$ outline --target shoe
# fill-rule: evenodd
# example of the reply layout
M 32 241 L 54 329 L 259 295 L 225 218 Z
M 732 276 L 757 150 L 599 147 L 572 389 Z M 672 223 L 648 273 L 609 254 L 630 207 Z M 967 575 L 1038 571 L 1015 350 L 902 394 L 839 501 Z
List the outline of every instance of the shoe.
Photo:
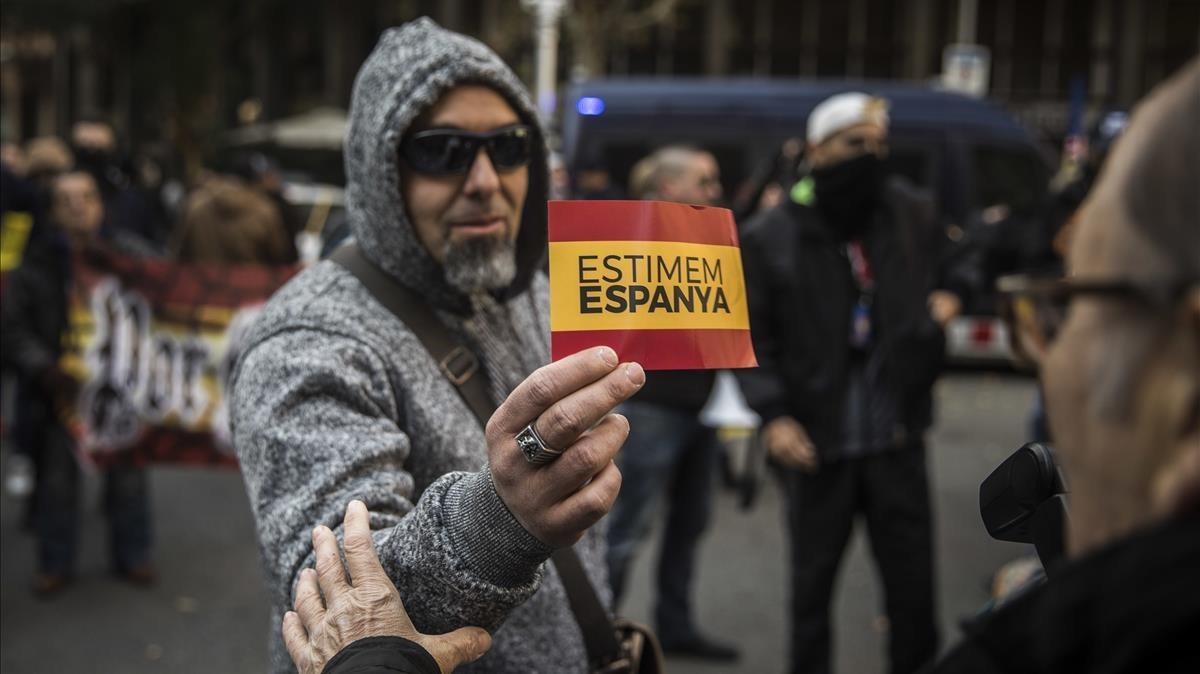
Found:
M 44 599 L 48 599 L 58 594 L 69 585 L 70 581 L 69 577 L 61 574 L 44 573 L 38 572 L 34 577 L 32 585 L 32 590 L 35 596 Z
M 148 563 L 125 569 L 119 570 L 116 575 L 122 580 L 138 587 L 149 587 L 155 584 L 157 580 L 157 574 L 155 568 Z
M 664 654 L 668 656 L 681 656 L 723 662 L 732 662 L 738 660 L 740 656 L 739 650 L 733 646 L 721 643 L 697 634 L 683 639 L 671 640 L 663 640 L 661 644 Z

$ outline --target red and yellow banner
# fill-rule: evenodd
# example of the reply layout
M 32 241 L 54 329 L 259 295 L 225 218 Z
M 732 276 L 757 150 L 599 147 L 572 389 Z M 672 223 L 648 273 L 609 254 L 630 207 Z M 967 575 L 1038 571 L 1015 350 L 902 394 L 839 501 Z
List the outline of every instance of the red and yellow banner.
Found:
M 72 423 L 83 455 L 101 464 L 115 461 L 236 465 L 230 437 L 225 386 L 251 323 L 272 293 L 297 271 L 294 267 L 183 265 L 160 260 L 131 257 L 105 251 L 91 251 L 74 259 L 69 333 L 64 343 L 63 368 L 80 381 Z
M 549 206 L 549 244 L 551 299 L 552 357 L 556 360 L 585 348 L 604 344 L 615 349 L 622 360 L 638 361 L 646 369 L 711 369 L 753 367 L 757 365 L 751 344 L 745 286 L 736 229 L 730 212 L 726 209 L 649 201 L 550 201 Z

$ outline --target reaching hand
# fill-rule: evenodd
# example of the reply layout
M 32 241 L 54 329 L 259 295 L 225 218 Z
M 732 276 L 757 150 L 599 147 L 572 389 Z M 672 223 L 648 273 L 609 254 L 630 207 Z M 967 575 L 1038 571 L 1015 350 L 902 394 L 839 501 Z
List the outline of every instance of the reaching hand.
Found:
M 940 327 L 945 328 L 950 321 L 962 314 L 962 302 L 956 294 L 943 290 L 934 290 L 928 297 L 927 304 L 931 316 Z
M 785 467 L 796 468 L 811 473 L 817 472 L 819 465 L 817 451 L 803 426 L 791 416 L 782 416 L 774 419 L 765 426 L 762 433 L 762 438 L 770 456 Z
M 450 673 L 458 666 L 479 659 L 491 646 L 491 637 L 479 627 L 465 627 L 443 635 L 426 635 L 418 632 L 406 613 L 399 593 L 379 562 L 371 535 L 367 507 L 356 499 L 347 506 L 344 522 L 345 570 L 339 556 L 337 540 L 330 528 L 320 526 L 312 531 L 316 568 L 303 570 L 296 587 L 294 609 L 284 616 L 282 631 L 286 646 L 300 674 L 319 674 L 338 651 L 359 639 L 376 636 L 399 636 L 417 643 L 431 654 L 444 674 Z

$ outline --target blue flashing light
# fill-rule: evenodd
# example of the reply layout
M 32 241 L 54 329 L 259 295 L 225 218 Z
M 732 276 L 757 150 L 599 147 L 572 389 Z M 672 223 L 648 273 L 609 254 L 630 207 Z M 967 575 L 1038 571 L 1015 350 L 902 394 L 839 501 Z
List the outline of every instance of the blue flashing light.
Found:
M 599 116 L 605 111 L 605 104 L 602 98 L 595 97 L 580 97 L 577 102 L 576 108 L 579 114 L 585 116 Z

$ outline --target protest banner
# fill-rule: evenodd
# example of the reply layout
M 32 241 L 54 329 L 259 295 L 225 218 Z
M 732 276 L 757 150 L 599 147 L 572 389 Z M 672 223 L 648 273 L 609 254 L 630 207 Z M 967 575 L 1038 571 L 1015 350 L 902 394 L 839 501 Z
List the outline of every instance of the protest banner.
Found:
M 188 265 L 94 250 L 74 257 L 69 309 L 69 328 L 60 365 L 80 383 L 70 425 L 78 440 L 82 458 L 100 464 L 119 462 L 143 463 L 236 464 L 230 437 L 225 386 L 238 354 L 240 342 L 266 299 L 298 270 L 292 267 Z
M 727 209 L 650 201 L 550 201 L 549 206 L 549 256 L 550 260 L 552 356 L 555 360 L 590 346 L 606 345 L 615 349 L 621 359 L 639 362 L 646 369 L 708 369 L 755 367 L 740 251 L 732 215 Z

